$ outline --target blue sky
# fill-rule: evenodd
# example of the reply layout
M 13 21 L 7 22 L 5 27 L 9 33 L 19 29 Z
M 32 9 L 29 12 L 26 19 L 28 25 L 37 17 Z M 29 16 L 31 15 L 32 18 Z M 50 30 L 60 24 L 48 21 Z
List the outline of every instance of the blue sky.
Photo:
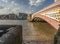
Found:
M 17 13 L 21 12 L 24 13 L 33 13 L 38 11 L 51 4 L 55 1 L 53 0 L 0 0 L 0 14 L 6 14 L 13 13 Z

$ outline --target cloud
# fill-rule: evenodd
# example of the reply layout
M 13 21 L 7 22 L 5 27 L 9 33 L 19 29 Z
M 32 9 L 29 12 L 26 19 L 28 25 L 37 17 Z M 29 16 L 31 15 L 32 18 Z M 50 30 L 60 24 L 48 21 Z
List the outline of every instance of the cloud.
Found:
M 33 5 L 36 6 L 40 6 L 38 5 L 42 4 L 42 2 L 46 1 L 44 0 L 29 0 L 29 3 L 32 7 Z
M 54 0 L 55 3 L 57 0 Z
M 5 6 L 1 7 L 0 8 L 0 14 L 4 14 L 15 13 L 19 12 L 20 9 L 18 4 L 16 3 L 14 2 L 16 1 L 11 1 L 9 2 L 8 0 L 4 1 L 6 0 L 1 0 L 6 4 L 2 4 Z
M 16 2 L 12 1 L 10 2 L 13 4 Z
M 10 0 L 0 0 L 6 3 Z
M 15 2 L 15 0 L 5 0 L 7 1 L 3 0 L 0 0 L 0 1 L 4 2 L 0 4 L 0 15 L 3 14 L 16 13 L 22 12 L 23 13 L 30 13 L 30 11 L 24 7 L 25 6 Z

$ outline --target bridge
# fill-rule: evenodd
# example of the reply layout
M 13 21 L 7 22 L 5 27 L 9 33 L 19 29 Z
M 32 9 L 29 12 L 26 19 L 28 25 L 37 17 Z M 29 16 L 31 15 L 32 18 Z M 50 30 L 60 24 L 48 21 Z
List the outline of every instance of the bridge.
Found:
M 28 16 L 28 21 L 45 21 L 55 28 L 56 29 L 58 30 L 60 22 L 60 0 L 57 0 L 57 1 L 50 5 L 51 6 L 46 7 L 43 9 L 33 14 Z

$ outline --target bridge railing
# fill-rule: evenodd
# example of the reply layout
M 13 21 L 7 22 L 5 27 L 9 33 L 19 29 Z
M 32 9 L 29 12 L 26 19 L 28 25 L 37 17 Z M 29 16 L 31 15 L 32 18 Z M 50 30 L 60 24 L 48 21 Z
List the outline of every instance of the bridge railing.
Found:
M 58 13 L 55 13 L 51 14 L 46 14 L 45 16 L 49 17 L 50 18 L 54 19 L 58 21 L 60 21 L 60 14 Z

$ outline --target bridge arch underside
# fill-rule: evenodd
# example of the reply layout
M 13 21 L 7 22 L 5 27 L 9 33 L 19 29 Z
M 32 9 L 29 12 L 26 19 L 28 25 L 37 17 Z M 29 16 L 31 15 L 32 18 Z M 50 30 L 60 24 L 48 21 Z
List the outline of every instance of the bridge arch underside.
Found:
M 31 20 L 34 22 L 47 22 L 45 20 L 39 17 L 35 17 Z
M 34 19 L 38 18 L 36 19 L 41 19 L 37 21 L 44 21 L 48 23 L 53 27 L 58 30 L 59 26 L 60 23 L 53 19 L 43 15 L 38 14 L 36 15 L 32 18 L 32 21 L 34 21 Z

